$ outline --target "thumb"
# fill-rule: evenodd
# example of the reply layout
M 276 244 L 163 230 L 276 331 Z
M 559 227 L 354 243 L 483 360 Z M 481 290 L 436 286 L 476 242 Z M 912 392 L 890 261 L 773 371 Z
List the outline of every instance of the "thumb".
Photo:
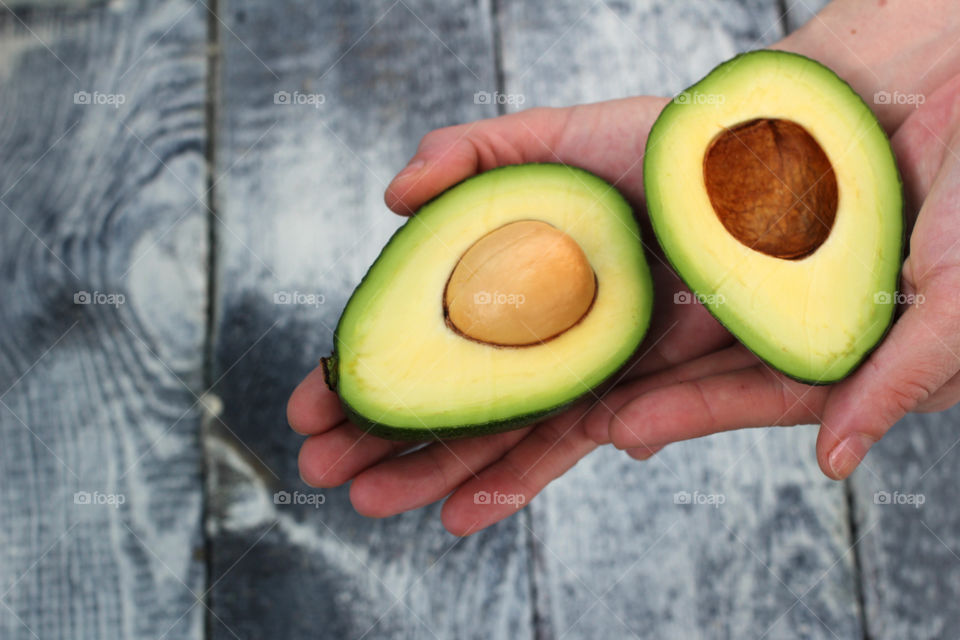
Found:
M 391 182 L 386 189 L 385 202 L 390 209 L 402 215 L 410 215 L 426 202 L 447 188 L 477 173 L 505 165 L 532 162 L 561 162 L 552 150 L 566 122 L 565 109 L 536 108 L 496 118 L 434 130 L 422 138 L 416 153 L 406 166 Z
M 933 293 L 928 300 L 918 296 L 917 300 L 896 323 L 887 338 L 854 375 L 836 387 L 829 397 L 825 408 L 816 446 L 819 465 L 825 474 L 837 480 L 847 477 L 861 461 L 873 443 L 883 437 L 893 424 L 916 407 L 951 378 L 960 368 L 954 313 L 944 311 L 942 302 L 935 299 Z

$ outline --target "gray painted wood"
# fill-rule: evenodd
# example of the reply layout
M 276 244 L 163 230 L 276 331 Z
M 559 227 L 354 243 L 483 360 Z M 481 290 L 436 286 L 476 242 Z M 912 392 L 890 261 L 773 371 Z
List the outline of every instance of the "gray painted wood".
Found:
M 829 0 L 781 0 L 780 7 L 783 16 L 783 20 L 788 32 L 793 31 L 815 18 L 816 14 L 825 6 L 829 4 Z
M 4 3 L 10 10 L 23 12 L 28 11 L 41 10 L 82 9 L 99 5 L 105 4 L 108 0 L 9 0 Z
M 868 636 L 878 640 L 905 638 L 939 638 L 956 637 L 960 622 L 960 513 L 957 496 L 957 479 L 960 475 L 960 406 L 939 414 L 911 415 L 902 420 L 875 446 L 850 481 L 858 534 L 862 539 L 858 548 Z
M 203 591 L 201 458 L 198 446 L 199 411 L 194 394 L 200 391 L 205 318 L 204 104 L 205 92 L 205 24 L 202 12 L 186 0 L 170 0 L 63 13 L 0 13 L 0 288 L 0 400 L 0 638 L 200 638 L 204 613 L 193 595 Z
M 733 433 L 670 447 L 643 464 L 605 447 L 588 457 L 531 504 L 536 550 L 537 617 L 544 637 L 604 638 L 609 637 L 674 638 L 714 637 L 847 638 L 861 635 L 847 507 L 843 486 L 823 478 L 814 459 L 815 430 L 811 428 Z M 642 94 L 670 95 L 683 89 L 736 51 L 762 47 L 783 35 L 778 8 L 772 2 L 682 2 L 658 1 L 622 3 L 554 3 L 548 13 L 529 3 L 505 1 L 500 19 L 506 92 L 524 95 L 525 106 L 560 105 Z M 721 496 L 720 506 L 675 505 L 674 496 L 681 492 Z
M 779 39 L 783 32 L 776 4 L 765 0 L 740 0 L 673 2 L 654 0 L 587 2 L 566 1 L 552 4 L 551 11 L 543 11 L 535 3 L 503 0 L 501 17 L 504 76 L 507 91 L 523 93 L 527 101 L 521 106 L 565 106 L 577 101 L 596 101 L 644 94 L 673 95 L 699 79 L 715 66 L 740 51 L 762 47 Z
M 355 514 L 343 488 L 324 492 L 322 507 L 274 505 L 271 498 L 276 490 L 311 492 L 298 478 L 295 455 L 302 440 L 285 425 L 284 405 L 295 384 L 331 349 L 332 330 L 349 294 L 400 220 L 386 210 L 381 198 L 386 182 L 412 154 L 421 135 L 441 126 L 494 114 L 492 106 L 475 106 L 472 94 L 493 84 L 491 9 L 486 2 L 259 3 L 251 0 L 230 2 L 221 31 L 223 58 L 218 155 L 218 259 L 215 373 L 223 413 L 205 437 L 210 462 L 212 578 L 218 581 L 213 593 L 213 637 L 444 638 L 523 638 L 532 636 L 526 528 L 516 519 L 459 542 L 442 530 L 436 507 L 377 522 Z M 275 292 L 323 295 L 323 305 L 274 305 Z M 274 92 L 320 94 L 326 98 L 320 106 L 275 103 Z

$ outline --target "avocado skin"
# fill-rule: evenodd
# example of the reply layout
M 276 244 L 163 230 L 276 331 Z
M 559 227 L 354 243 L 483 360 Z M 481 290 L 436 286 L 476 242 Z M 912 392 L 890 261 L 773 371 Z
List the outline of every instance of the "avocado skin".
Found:
M 595 391 L 607 381 L 568 401 L 541 411 L 521 415 L 510 419 L 460 426 L 452 426 L 437 428 L 402 427 L 378 422 L 365 416 L 338 396 L 341 406 L 350 422 L 367 433 L 387 440 L 416 441 L 429 441 L 457 439 L 489 435 L 521 428 L 560 414 L 588 396 L 595 395 Z M 339 360 L 336 348 L 342 315 L 333 334 L 333 352 L 330 356 L 322 358 L 320 362 L 325 383 L 331 391 L 337 392 L 338 370 Z M 370 274 L 373 267 L 402 230 L 402 225 L 392 235 L 354 290 L 359 290 Z M 518 165 L 506 165 L 483 172 L 488 173 L 520 166 L 550 165 L 571 166 L 558 163 L 522 163 Z M 614 378 L 633 357 L 646 335 L 645 333 L 634 351 L 617 367 L 607 380 Z M 421 209 L 440 197 L 445 193 L 476 176 L 471 176 L 451 186 L 421 205 Z M 604 180 L 591 172 L 579 167 L 574 168 Z M 655 309 L 652 298 L 650 304 L 650 317 Z M 349 298 L 344 308 L 350 303 Z
M 897 316 L 895 309 L 890 315 L 884 330 L 876 342 L 846 371 L 839 375 L 828 378 L 810 379 L 795 375 L 783 370 L 774 363 L 761 357 L 748 345 L 737 340 L 767 366 L 790 379 L 811 386 L 828 386 L 841 381 L 854 373 L 882 343 L 892 328 Z M 739 59 L 756 54 L 762 51 L 772 54 L 801 58 L 812 64 L 828 70 L 853 93 L 868 110 L 872 111 L 860 95 L 844 80 L 823 64 L 811 58 L 792 52 L 769 50 L 759 50 L 741 53 L 715 67 L 702 78 L 692 85 L 684 89 L 682 93 L 691 91 L 705 79 L 724 67 L 736 63 Z M 650 173 L 648 163 L 654 131 L 674 104 L 671 100 L 663 109 L 652 127 L 645 147 L 644 168 L 645 194 L 648 190 L 646 180 Z M 675 273 L 692 292 L 698 293 L 689 283 L 670 255 L 654 224 L 650 223 L 658 244 L 664 256 Z M 906 236 L 906 224 L 902 224 L 899 247 L 899 261 L 900 267 L 897 272 L 897 282 L 899 283 L 905 258 Z M 905 221 L 905 204 L 902 175 L 895 160 L 897 185 L 901 203 L 900 213 L 901 219 Z M 731 335 L 736 336 L 729 326 L 721 320 L 709 305 L 703 305 L 707 310 Z M 889 137 L 878 122 L 878 128 L 890 147 Z

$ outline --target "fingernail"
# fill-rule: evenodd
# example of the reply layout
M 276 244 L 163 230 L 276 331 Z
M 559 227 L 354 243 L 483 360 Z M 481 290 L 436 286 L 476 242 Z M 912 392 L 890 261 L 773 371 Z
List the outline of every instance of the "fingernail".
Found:
M 398 175 L 397 177 L 404 177 L 411 174 L 416 172 L 423 168 L 426 162 L 422 159 L 415 159 L 410 162 Z
M 833 449 L 828 458 L 828 464 L 836 479 L 842 479 L 848 476 L 857 466 L 865 456 L 875 440 L 863 434 L 854 434 L 844 439 Z

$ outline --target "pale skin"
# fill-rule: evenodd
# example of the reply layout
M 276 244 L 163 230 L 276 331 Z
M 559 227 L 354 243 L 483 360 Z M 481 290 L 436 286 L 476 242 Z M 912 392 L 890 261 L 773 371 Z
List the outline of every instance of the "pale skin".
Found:
M 929 0 L 921 5 L 905 0 L 880 1 L 836 0 L 809 23 L 774 47 L 812 56 L 831 67 L 870 103 L 891 139 L 904 182 L 909 246 L 899 289 L 906 294 L 922 294 L 922 303 L 903 307 L 887 338 L 852 376 L 833 386 L 808 386 L 779 375 L 744 348 L 699 305 L 672 305 L 674 293 L 685 288 L 657 251 L 648 226 L 644 230 L 656 288 L 656 310 L 650 331 L 634 360 L 614 383 L 562 414 L 532 427 L 494 435 L 432 444 L 402 456 L 410 445 L 369 436 L 345 419 L 336 396 L 326 388 L 319 368 L 310 373 L 291 395 L 287 417 L 294 430 L 307 436 L 298 460 L 303 481 L 318 487 L 335 487 L 352 481 L 349 497 L 359 513 L 377 518 L 392 515 L 445 499 L 441 519 L 451 533 L 467 536 L 516 512 L 515 505 L 474 504 L 475 491 L 523 494 L 526 504 L 549 483 L 599 446 L 608 443 L 643 461 L 670 443 L 739 428 L 820 424 L 815 456 L 827 477 L 843 480 L 861 463 L 869 448 L 908 412 L 942 411 L 960 401 L 960 43 L 960 19 L 951 0 Z M 647 135 L 666 98 L 639 97 L 560 109 L 535 109 L 427 133 L 407 167 L 396 176 L 385 193 L 388 207 L 404 216 L 444 189 L 483 170 L 524 162 L 561 162 L 585 168 L 613 183 L 643 213 L 642 156 Z M 880 90 L 925 96 L 923 104 L 874 105 L 873 95 Z

